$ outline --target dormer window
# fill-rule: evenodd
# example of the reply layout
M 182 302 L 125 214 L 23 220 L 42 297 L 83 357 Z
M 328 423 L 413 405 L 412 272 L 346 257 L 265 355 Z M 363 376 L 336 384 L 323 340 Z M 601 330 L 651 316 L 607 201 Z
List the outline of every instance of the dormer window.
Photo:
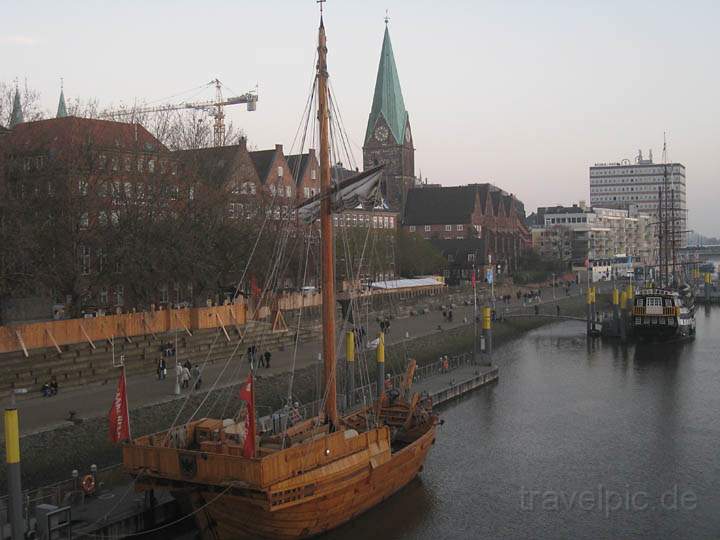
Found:
M 278 166 L 277 169 L 277 175 L 278 177 L 282 177 L 283 175 L 283 168 L 282 166 Z

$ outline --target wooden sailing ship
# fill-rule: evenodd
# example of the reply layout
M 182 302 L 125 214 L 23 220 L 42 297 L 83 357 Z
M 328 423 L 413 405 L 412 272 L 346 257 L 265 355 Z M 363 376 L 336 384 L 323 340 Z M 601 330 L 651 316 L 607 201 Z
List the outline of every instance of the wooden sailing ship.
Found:
M 418 474 L 435 439 L 437 420 L 430 401 L 410 394 L 414 363 L 409 367 L 402 387 L 389 396 L 383 391 L 382 376 L 378 380 L 378 401 L 342 415 L 338 414 L 336 391 L 334 262 L 332 212 L 343 184 L 357 191 L 358 181 L 351 179 L 333 188 L 330 168 L 327 52 L 325 30 L 321 15 L 318 43 L 317 84 L 320 140 L 321 196 L 314 203 L 319 209 L 322 245 L 323 312 L 324 411 L 316 417 L 300 422 L 281 432 L 265 434 L 251 441 L 251 457 L 245 457 L 248 448 L 236 435 L 244 430 L 241 424 L 219 419 L 202 419 L 159 433 L 137 438 L 122 445 L 124 465 L 140 489 L 169 489 L 194 517 L 203 539 L 233 539 L 254 538 L 293 539 L 310 537 L 337 527 L 378 504 L 402 488 Z M 384 339 L 381 334 L 380 347 L 384 347 Z

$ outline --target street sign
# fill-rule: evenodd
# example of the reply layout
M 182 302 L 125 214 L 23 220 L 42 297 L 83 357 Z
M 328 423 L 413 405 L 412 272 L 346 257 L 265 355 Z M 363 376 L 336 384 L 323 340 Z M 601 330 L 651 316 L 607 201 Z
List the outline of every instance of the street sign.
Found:
M 486 273 L 486 279 L 488 284 L 492 284 L 493 282 L 493 271 L 491 270 L 487 270 Z

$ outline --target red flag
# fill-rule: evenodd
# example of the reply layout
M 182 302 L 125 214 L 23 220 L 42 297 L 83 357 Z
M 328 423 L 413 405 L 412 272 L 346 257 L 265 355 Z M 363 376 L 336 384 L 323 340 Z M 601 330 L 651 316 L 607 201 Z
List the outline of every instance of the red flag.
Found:
M 115 443 L 131 439 L 130 431 L 128 403 L 127 398 L 125 371 L 122 366 L 114 401 L 108 415 L 109 421 L 109 437 L 111 441 Z
M 248 376 L 247 381 L 240 387 L 239 398 L 247 403 L 247 412 L 245 420 L 245 441 L 243 451 L 243 456 L 247 458 L 253 458 L 255 455 L 255 437 L 256 429 L 255 422 L 254 399 L 254 386 L 252 372 Z

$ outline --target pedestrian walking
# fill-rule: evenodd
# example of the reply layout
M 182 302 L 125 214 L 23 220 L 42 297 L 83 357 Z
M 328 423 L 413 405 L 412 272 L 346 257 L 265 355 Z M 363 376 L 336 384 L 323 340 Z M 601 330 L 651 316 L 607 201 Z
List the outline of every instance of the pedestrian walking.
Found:
M 158 379 L 159 380 L 163 380 L 165 379 L 167 374 L 166 361 L 164 357 L 160 357 L 158 361 L 157 371 Z
M 559 304 L 557 304 L 556 307 L 556 311 L 557 317 L 560 317 L 561 309 Z
M 181 387 L 184 388 L 189 388 L 189 384 L 191 379 L 191 374 L 190 369 L 188 369 L 185 365 L 183 368 L 182 366 L 181 381 Z
M 266 369 L 269 369 L 270 367 L 271 354 L 269 350 L 266 350 L 264 354 L 265 366 Z
M 202 383 L 201 373 L 199 368 L 196 364 L 192 369 L 192 378 L 194 381 L 194 388 L 195 390 L 199 390 Z

